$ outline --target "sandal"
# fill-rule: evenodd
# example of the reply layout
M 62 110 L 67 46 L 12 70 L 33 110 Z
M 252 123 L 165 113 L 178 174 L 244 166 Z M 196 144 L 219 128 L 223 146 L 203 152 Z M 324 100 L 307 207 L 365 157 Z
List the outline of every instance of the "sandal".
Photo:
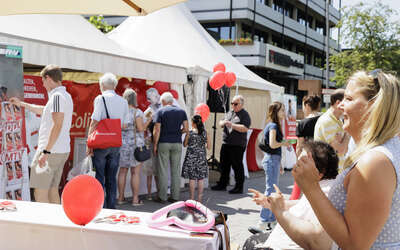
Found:
M 117 200 L 117 204 L 120 205 L 126 204 L 128 202 L 124 200 Z
M 136 203 L 134 202 L 133 201 L 131 205 L 135 207 L 137 206 L 141 206 L 145 204 L 142 202 L 144 201 L 140 200 Z
M 150 201 L 152 200 L 152 195 L 147 195 L 146 199 Z

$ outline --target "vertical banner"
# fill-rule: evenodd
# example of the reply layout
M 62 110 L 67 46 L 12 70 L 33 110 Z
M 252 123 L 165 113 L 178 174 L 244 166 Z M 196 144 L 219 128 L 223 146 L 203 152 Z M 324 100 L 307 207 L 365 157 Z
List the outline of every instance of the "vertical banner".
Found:
M 284 128 L 285 134 L 285 138 L 290 140 L 291 139 L 296 139 L 296 125 L 297 105 L 297 97 L 293 95 L 285 94 L 283 97 L 286 113 L 285 130 Z
M 9 101 L 9 97 L 17 97 L 22 100 L 24 96 L 22 52 L 22 47 L 0 44 L 0 140 L 1 144 L 0 159 L 0 198 L 19 200 L 30 200 L 28 166 L 26 145 L 25 120 L 24 110 L 16 106 L 12 105 Z

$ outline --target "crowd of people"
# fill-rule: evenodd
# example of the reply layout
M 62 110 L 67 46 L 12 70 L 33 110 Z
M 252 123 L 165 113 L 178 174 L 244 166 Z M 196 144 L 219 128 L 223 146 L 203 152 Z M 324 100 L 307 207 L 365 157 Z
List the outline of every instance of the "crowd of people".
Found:
M 186 113 L 178 104 L 170 92 L 164 92 L 161 96 L 156 88 L 146 89 L 147 100 L 150 104 L 144 112 L 138 108 L 137 93 L 128 87 L 121 96 L 115 92 L 118 82 L 116 76 L 111 73 L 106 73 L 99 80 L 100 94 L 93 100 L 93 110 L 89 127 L 87 132 L 90 136 L 104 119 L 119 119 L 121 128 L 122 143 L 121 147 L 95 148 L 87 147 L 86 153 L 92 160 L 96 179 L 102 184 L 105 194 L 104 208 L 116 209 L 116 205 L 121 205 L 128 202 L 124 196 L 129 172 L 132 195 L 131 206 L 139 206 L 144 203 L 139 197 L 140 176 L 142 171 L 146 176 L 147 200 L 154 200 L 163 204 L 180 200 L 181 178 L 189 179 L 190 199 L 203 200 L 204 179 L 208 178 L 207 148 L 210 148 L 210 142 L 201 115 L 195 114 L 191 119 L 190 125 Z M 30 187 L 34 189 L 34 200 L 40 202 L 60 203 L 58 188 L 65 163 L 70 153 L 70 135 L 73 107 L 72 97 L 62 84 L 62 69 L 55 65 L 48 65 L 41 72 L 43 84 L 48 92 L 48 102 L 43 106 L 26 103 L 14 97 L 9 101 L 17 107 L 22 107 L 41 116 L 38 149 L 31 165 L 30 178 Z M 232 110 L 220 124 L 224 129 L 224 145 L 221 150 L 221 154 L 226 156 L 222 161 L 223 172 L 219 186 L 225 189 L 228 183 L 231 165 L 235 172 L 236 186 L 230 193 L 243 193 L 244 174 L 242 161 L 247 141 L 247 131 L 250 126 L 250 117 L 243 108 L 244 100 L 242 96 L 235 96 L 232 101 Z M 141 160 L 136 157 L 137 148 L 146 149 L 151 153 L 149 159 Z M 155 181 L 157 190 L 156 197 L 153 197 L 152 190 L 153 176 Z M 181 169 L 182 147 L 187 148 Z M 167 195 L 170 187 L 170 196 Z
M 251 188 L 254 202 L 274 215 L 279 225 L 272 230 L 259 227 L 253 232 L 257 233 L 246 241 L 244 249 L 400 249 L 400 222 L 399 218 L 400 208 L 400 157 L 400 112 L 398 108 L 400 103 L 400 85 L 397 77 L 379 70 L 369 72 L 360 71 L 353 74 L 349 79 L 345 90 L 337 90 L 331 97 L 331 107 L 323 114 L 319 115 L 319 99 L 312 96 L 303 98 L 303 107 L 306 118 L 299 123 L 297 134 L 299 138 L 297 151 L 298 159 L 292 171 L 295 181 L 305 195 L 298 201 L 287 201 L 274 182 L 275 192 L 271 193 L 270 184 L 267 177 L 265 194 Z M 274 128 L 279 131 L 279 124 L 274 119 L 270 111 L 269 122 L 264 131 L 267 140 L 273 148 L 276 144 L 271 138 L 271 124 L 275 123 Z M 283 142 L 278 135 L 278 146 L 283 146 Z M 270 110 L 282 103 L 271 104 Z M 325 179 L 335 179 L 327 183 L 321 183 Z M 269 162 L 270 168 L 276 164 Z
M 369 72 L 360 71 L 353 74 L 348 80 L 346 88 L 336 90 L 331 96 L 331 107 L 323 114 L 319 113 L 321 98 L 315 95 L 303 97 L 304 119 L 298 123 L 296 134 L 298 138 L 296 150 L 297 162 L 292 171 L 296 184 L 304 194 L 300 200 L 286 201 L 278 187 L 279 175 L 283 170 L 281 164 L 282 148 L 291 146 L 285 139 L 281 121 L 285 119 L 285 106 L 279 102 L 272 103 L 268 109 L 268 121 L 263 131 L 263 147 L 264 155 L 262 166 L 265 172 L 265 192 L 250 189 L 255 203 L 261 206 L 260 220 L 257 226 L 248 229 L 256 235 L 246 242 L 244 249 L 280 248 L 291 249 L 400 249 L 400 243 L 400 109 L 400 84 L 396 76 L 379 70 Z M 104 207 L 112 209 L 127 202 L 125 191 L 129 171 L 133 206 L 141 206 L 143 202 L 139 197 L 140 171 L 146 175 L 147 199 L 163 203 L 180 201 L 181 177 L 189 180 L 190 199 L 203 200 L 204 179 L 208 178 L 207 150 L 211 145 L 200 114 L 196 114 L 189 120 L 184 110 L 178 106 L 170 92 L 159 93 L 155 88 L 150 88 L 145 92 L 150 105 L 144 112 L 138 108 L 136 92 L 128 87 L 120 97 L 115 91 L 118 81 L 114 74 L 106 73 L 99 80 L 101 94 L 95 98 L 88 134 L 93 133 L 100 122 L 107 118 L 121 120 L 122 147 L 96 148 L 87 148 L 87 154 L 92 157 L 97 179 L 105 191 Z M 13 97 L 9 101 L 17 107 L 22 107 L 41 116 L 38 148 L 31 164 L 30 185 L 34 190 L 34 200 L 41 202 L 60 203 L 58 188 L 63 168 L 70 151 L 70 131 L 72 119 L 73 105 L 71 96 L 62 85 L 62 71 L 58 66 L 48 65 L 41 72 L 43 84 L 48 92 L 48 102 L 43 106 L 30 104 Z M 231 109 L 219 123 L 224 132 L 220 156 L 221 175 L 219 181 L 211 189 L 217 191 L 225 191 L 230 182 L 230 173 L 233 168 L 236 185 L 228 193 L 239 194 L 244 192 L 243 156 L 247 146 L 247 132 L 251 124 L 250 116 L 244 108 L 244 98 L 239 95 L 232 97 Z M 151 153 L 147 160 L 138 159 L 135 152 L 139 148 L 146 148 Z M 157 187 L 156 197 L 152 196 L 153 176 Z M 188 147 L 181 166 L 182 147 Z

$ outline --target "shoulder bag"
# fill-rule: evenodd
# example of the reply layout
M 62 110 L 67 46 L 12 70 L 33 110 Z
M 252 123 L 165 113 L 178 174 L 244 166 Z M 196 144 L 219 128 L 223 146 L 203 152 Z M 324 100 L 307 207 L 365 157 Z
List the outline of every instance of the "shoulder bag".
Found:
M 100 121 L 94 131 L 89 135 L 88 134 L 87 144 L 89 148 L 98 149 L 103 149 L 113 147 L 121 147 L 122 143 L 121 126 L 121 119 L 110 119 L 104 96 L 102 96 L 107 118 Z
M 135 159 L 139 162 L 143 162 L 149 159 L 150 159 L 151 155 L 150 149 L 147 145 L 139 146 L 137 145 L 136 134 L 137 125 L 136 122 L 136 109 L 135 107 L 134 117 L 133 117 L 135 124 L 134 130 L 135 144 L 136 147 L 134 151 L 134 155 Z
M 258 147 L 264 152 L 271 154 L 273 153 L 273 151 L 265 142 L 265 138 L 263 138 L 261 142 L 259 143 Z M 262 136 L 264 137 L 264 135 Z

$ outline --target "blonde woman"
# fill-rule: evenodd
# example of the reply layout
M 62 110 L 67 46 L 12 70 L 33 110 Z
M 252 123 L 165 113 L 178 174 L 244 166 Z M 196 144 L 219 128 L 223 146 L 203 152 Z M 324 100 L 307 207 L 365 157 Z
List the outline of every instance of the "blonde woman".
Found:
M 296 166 L 293 171 L 293 175 L 309 201 L 323 228 L 305 229 L 301 243 L 302 247 L 310 249 L 325 249 L 316 247 L 309 239 L 316 235 L 324 230 L 334 242 L 334 247 L 344 249 L 400 249 L 400 139 L 398 135 L 400 130 L 400 87 L 398 79 L 394 76 L 378 70 L 369 73 L 361 71 L 356 73 L 349 79 L 344 99 L 340 105 L 344 112 L 344 128 L 354 139 L 357 145 L 355 151 L 346 159 L 345 169 L 337 178 L 327 198 L 321 190 L 318 184 L 318 171 L 310 155 L 301 155 Z M 267 199 L 272 205 L 272 210 L 276 212 L 285 210 L 279 206 L 282 194 L 275 194 Z

